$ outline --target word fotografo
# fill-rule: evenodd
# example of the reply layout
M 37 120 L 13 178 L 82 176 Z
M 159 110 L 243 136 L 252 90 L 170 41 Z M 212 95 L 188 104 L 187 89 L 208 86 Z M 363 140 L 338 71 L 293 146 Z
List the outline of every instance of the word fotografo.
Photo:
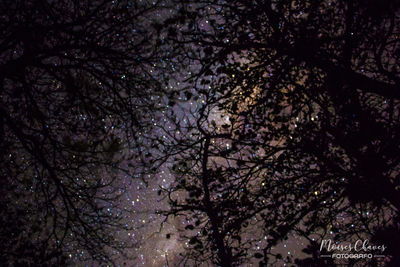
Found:
M 353 243 L 336 243 L 329 239 L 325 239 L 321 241 L 320 252 L 325 248 L 327 252 L 334 252 L 331 256 L 333 258 L 372 258 L 373 254 L 380 253 L 382 253 L 388 248 L 384 245 L 370 245 L 368 239 L 364 240 L 358 240 Z M 384 257 L 384 255 L 375 255 L 375 257 Z M 320 255 L 323 256 L 329 256 L 327 255 Z

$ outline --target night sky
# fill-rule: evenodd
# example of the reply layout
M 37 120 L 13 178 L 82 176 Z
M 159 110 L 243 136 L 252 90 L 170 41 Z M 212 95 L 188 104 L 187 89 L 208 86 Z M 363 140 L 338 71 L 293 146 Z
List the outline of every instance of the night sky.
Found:
M 0 261 L 9 266 L 268 266 L 399 266 L 400 198 L 400 73 L 399 4 L 388 1 L 309 1 L 81 1 L 21 1 L 0 3 L 0 138 L 1 206 Z M 385 247 L 369 248 L 371 260 L 334 260 L 332 253 L 356 253 L 352 247 L 359 240 Z M 351 247 L 329 249 L 325 240 Z

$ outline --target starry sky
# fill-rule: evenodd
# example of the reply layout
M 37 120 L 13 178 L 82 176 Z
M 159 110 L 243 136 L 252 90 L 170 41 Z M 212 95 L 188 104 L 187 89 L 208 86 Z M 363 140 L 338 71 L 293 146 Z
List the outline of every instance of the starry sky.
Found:
M 126 222 L 132 227 L 131 231 L 118 233 L 119 238 L 131 240 L 135 243 L 135 247 L 127 254 L 135 259 L 116 261 L 120 264 L 131 266 L 147 266 L 151 267 L 166 266 L 180 266 L 182 259 L 181 253 L 185 252 L 189 240 L 181 236 L 189 222 L 183 217 L 169 217 L 167 221 L 160 211 L 169 211 L 169 205 L 166 197 L 158 193 L 161 188 L 167 189 L 176 181 L 176 177 L 168 170 L 174 162 L 166 162 L 160 168 L 156 176 L 148 175 L 146 183 L 139 179 L 132 179 L 128 174 L 120 177 L 123 182 L 122 199 L 122 205 L 128 209 L 132 209 L 132 213 L 126 217 Z M 195 121 L 199 108 L 206 104 L 206 100 L 201 95 L 195 100 L 189 100 L 183 95 L 178 97 L 181 102 L 173 107 L 174 114 L 181 119 L 181 123 L 185 126 L 189 125 Z M 303 238 L 290 234 L 289 238 L 272 249 L 272 253 L 279 253 L 283 255 L 283 259 L 275 263 L 274 266 L 288 266 L 285 258 L 300 257 L 305 255 L 301 252 L 307 243 Z M 174 127 L 168 116 L 168 102 L 160 101 L 166 108 L 152 120 L 155 127 L 152 132 L 148 133 L 154 139 L 159 138 L 165 140 L 173 136 L 170 132 Z M 220 131 L 222 124 L 229 123 L 229 116 L 216 108 L 211 111 L 207 120 Z M 190 73 L 172 81 L 170 87 L 178 90 L 187 86 L 184 81 Z M 254 249 L 258 250 L 262 244 L 262 240 Z M 229 142 L 223 145 L 229 149 Z M 258 267 L 258 262 L 253 264 Z M 194 72 L 198 66 L 194 66 Z M 179 131 L 175 134 L 180 135 Z M 245 266 L 254 266 L 246 264 Z
M 142 95 L 155 106 L 155 111 L 135 114 L 142 118 L 149 127 L 138 125 L 134 133 L 143 147 L 133 149 L 128 142 L 123 142 L 127 136 L 124 129 L 114 129 L 113 118 L 103 118 L 101 124 L 113 138 L 118 137 L 119 152 L 123 160 L 117 175 L 117 181 L 114 187 L 119 198 L 116 203 L 108 202 L 107 210 L 108 214 L 123 214 L 122 222 L 127 227 L 112 234 L 120 242 L 128 257 L 123 257 L 118 251 L 110 251 L 118 266 L 143 266 L 147 267 L 170 266 L 181 266 L 184 259 L 181 254 L 189 247 L 189 239 L 183 236 L 192 222 L 184 216 L 164 216 L 171 208 L 165 193 L 181 179 L 174 173 L 173 168 L 177 162 L 175 157 L 162 158 L 164 152 L 178 155 L 180 142 L 202 139 L 199 129 L 193 131 L 199 124 L 199 114 L 206 114 L 206 118 L 200 123 L 207 131 L 221 133 L 226 129 L 235 126 L 234 121 L 240 121 L 239 115 L 235 118 L 217 103 L 211 101 L 219 97 L 207 97 L 201 91 L 212 92 L 212 85 L 218 85 L 220 77 L 201 75 L 202 78 L 211 80 L 210 85 L 190 79 L 194 73 L 202 73 L 202 67 L 197 60 L 188 60 L 188 54 L 178 53 L 178 59 L 184 58 L 183 62 L 173 62 L 170 58 L 176 53 L 171 46 L 160 46 L 164 50 L 156 51 L 166 56 L 150 60 L 140 73 L 141 77 L 150 77 L 156 81 L 164 81 L 165 75 L 169 75 L 169 81 L 164 85 L 166 91 L 149 96 Z M 335 232 L 340 233 L 341 229 L 358 227 L 351 222 L 351 218 L 358 216 L 369 219 L 373 213 L 388 217 L 392 216 L 377 208 L 373 211 L 367 204 L 365 209 L 360 209 L 357 214 L 350 214 L 345 211 L 336 213 L 326 233 L 302 236 L 290 232 L 287 238 L 272 248 L 271 252 L 282 254 L 282 258 L 275 262 L 273 266 L 291 266 L 288 259 L 305 257 L 303 250 L 311 241 L 319 240 L 321 236 L 334 238 Z M 142 27 L 157 28 L 157 24 L 176 14 L 169 0 L 149 4 L 161 6 L 140 22 Z M 305 193 L 309 194 L 309 199 L 321 199 L 321 206 L 332 203 L 332 207 L 340 208 L 349 205 L 349 199 L 337 204 L 340 192 L 320 189 L 317 184 L 314 189 L 306 188 Z M 262 88 L 254 86 L 244 98 L 241 94 L 247 89 L 238 89 L 239 107 L 239 111 L 243 112 L 262 101 Z M 262 249 L 267 243 L 268 236 L 263 229 L 246 229 L 245 238 L 251 240 L 251 254 Z M 223 63 L 249 66 L 240 75 L 254 74 L 249 70 L 257 64 L 249 64 L 251 51 L 244 49 L 241 54 L 233 55 Z M 295 132 L 298 124 L 307 123 L 315 125 L 320 123 L 319 108 L 309 113 L 309 118 L 295 116 L 288 122 L 290 131 Z M 83 251 L 67 244 L 66 255 L 73 264 L 79 266 L 98 266 L 100 262 L 81 262 Z M 138 152 L 157 160 L 152 163 L 157 166 L 156 171 L 143 172 L 135 169 L 139 165 L 138 158 L 128 156 Z M 279 88 L 278 93 L 286 94 L 296 86 L 307 86 L 306 82 L 312 72 L 304 72 L 297 76 L 294 70 L 291 75 L 296 76 L 294 83 L 283 89 Z M 221 141 L 211 141 L 214 148 L 232 149 L 232 140 L 221 138 Z M 199 21 L 198 29 L 204 32 L 211 31 L 210 21 L 205 17 Z M 213 164 L 225 167 L 230 164 L 229 159 L 214 157 Z M 166 149 L 177 147 L 175 151 L 161 151 L 151 145 L 155 143 L 164 144 Z M 273 71 L 268 65 L 261 76 L 266 79 L 273 76 Z M 283 113 L 293 111 L 288 99 L 280 100 L 287 106 L 280 111 Z M 289 138 L 285 137 L 282 141 L 270 139 L 268 145 L 278 147 Z M 156 30 L 149 34 L 155 36 L 151 41 L 164 43 L 163 35 L 158 36 Z M 377 98 L 384 110 L 397 104 L 388 104 L 385 99 Z M 18 47 L 10 58 L 24 55 L 24 49 Z M 126 70 L 119 70 L 119 80 L 128 80 Z M 255 184 L 265 186 L 261 176 L 251 180 Z M 81 114 L 78 118 L 79 122 L 86 123 L 87 117 Z M 211 66 L 211 73 L 222 66 L 218 63 Z M 174 198 L 183 199 L 187 196 L 180 191 Z M 258 262 L 253 261 L 242 266 L 258 266 Z M 266 156 L 260 147 L 255 156 Z M 336 184 L 346 184 L 345 178 L 339 178 Z M 262 218 L 256 214 L 253 219 L 257 224 Z M 201 173 L 199 166 L 193 166 L 193 172 Z M 136 57 L 134 61 L 140 66 L 142 57 Z M 121 33 L 117 32 L 112 40 L 118 40 Z M 165 92 L 169 92 L 177 98 L 172 100 Z M 302 231 L 304 225 L 296 226 L 298 233 Z M 305 17 L 302 10 L 295 18 Z M 229 74 L 228 79 L 235 80 L 235 74 Z M 231 41 L 225 37 L 222 43 L 226 44 Z M 13 102 L 13 110 L 18 110 L 18 105 Z M 324 193 L 330 197 L 322 201 Z M 139 36 L 134 28 L 133 36 Z M 248 34 L 248 38 L 253 38 L 255 34 Z M 197 160 L 200 155 L 191 155 Z M 9 101 L 8 96 L 0 100 Z M 47 124 L 44 128 L 55 127 Z M 58 89 L 60 84 L 52 84 Z M 256 134 L 255 141 L 261 138 Z M 125 9 L 132 8 L 129 3 Z M 194 49 L 203 49 L 193 45 Z M 142 52 L 140 45 L 137 51 Z M 150 22 L 156 24 L 150 27 Z M 52 63 L 56 68 L 58 63 Z M 220 26 L 221 31 L 226 30 Z M 265 129 L 258 128 L 261 132 Z M 9 158 L 15 157 L 10 154 Z
M 121 179 L 124 189 L 120 192 L 122 196 L 122 206 L 132 210 L 131 214 L 125 218 L 126 222 L 132 229 L 128 231 L 121 231 L 116 235 L 120 238 L 131 241 L 135 244 L 128 254 L 135 259 L 122 260 L 121 264 L 125 264 L 129 266 L 144 266 L 148 267 L 167 266 L 178 266 L 182 259 L 179 253 L 183 253 L 188 241 L 180 236 L 188 222 L 180 217 L 171 217 L 167 219 L 158 211 L 169 210 L 167 199 L 158 193 L 161 187 L 167 189 L 176 179 L 169 169 L 173 163 L 166 161 L 160 168 L 156 175 L 145 177 L 146 183 L 140 179 L 133 179 L 128 175 L 121 175 Z M 157 96 L 155 100 L 159 106 L 165 106 L 165 109 L 151 118 L 154 128 L 151 132 L 143 133 L 149 138 L 167 140 L 172 137 L 170 132 L 175 130 L 169 119 L 171 108 L 168 104 L 168 99 Z M 279 261 L 274 266 L 287 266 L 286 257 L 292 258 L 305 256 L 302 251 L 308 242 L 303 238 L 290 233 L 289 238 L 271 249 L 273 253 L 281 253 L 284 257 Z M 199 110 L 207 101 L 200 95 L 194 100 L 187 100 L 184 95 L 178 97 L 179 104 L 173 107 L 174 115 L 181 119 L 184 127 L 193 123 Z M 192 72 L 198 71 L 198 66 L 194 65 L 191 71 L 186 70 L 186 74 L 180 73 L 170 81 L 169 88 L 180 92 L 189 85 L 184 82 Z M 217 109 L 212 109 L 207 120 L 220 130 L 221 125 L 229 123 L 229 116 Z M 345 224 L 345 214 L 339 214 L 336 219 L 336 225 L 339 229 L 341 223 Z M 167 14 L 171 14 L 173 10 L 161 10 L 155 16 L 163 19 Z M 258 97 L 257 87 L 244 105 L 252 105 L 252 98 Z M 200 28 L 206 31 L 208 20 L 200 22 Z M 155 63 L 151 73 L 159 72 Z M 245 58 L 238 58 L 241 64 L 247 63 Z M 318 120 L 318 116 L 312 117 L 311 121 Z M 318 196 L 319 191 L 315 191 L 313 195 Z M 198 94 L 194 89 L 191 93 Z M 225 145 L 229 149 L 229 142 Z M 255 250 L 260 248 L 257 244 Z M 329 235 L 333 236 L 332 230 Z M 301 80 L 306 79 L 302 76 Z

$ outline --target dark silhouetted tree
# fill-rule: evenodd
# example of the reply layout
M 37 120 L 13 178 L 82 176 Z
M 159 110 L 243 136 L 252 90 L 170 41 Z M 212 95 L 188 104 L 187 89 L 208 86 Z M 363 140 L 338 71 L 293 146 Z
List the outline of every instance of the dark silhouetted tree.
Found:
M 164 144 L 172 155 L 176 155 L 172 169 L 177 180 L 169 189 L 163 189 L 170 200 L 171 210 L 166 214 L 186 217 L 188 224 L 182 234 L 188 241 L 187 259 L 197 262 L 209 262 L 222 266 L 235 266 L 245 263 L 259 261 L 260 266 L 268 266 L 281 256 L 271 253 L 271 248 L 291 234 L 316 238 L 304 252 L 312 255 L 307 261 L 297 260 L 304 266 L 330 264 L 329 260 L 322 260 L 315 244 L 326 238 L 350 242 L 360 238 L 370 239 L 379 244 L 384 243 L 396 250 L 398 245 L 386 238 L 391 234 L 396 235 L 399 225 L 399 166 L 400 145 L 399 132 L 399 1 L 283 1 L 187 1 L 177 3 L 176 15 L 165 23 L 169 29 L 170 45 L 181 51 L 182 57 L 175 60 L 196 66 L 191 69 L 192 78 L 187 80 L 190 89 L 185 94 L 187 100 L 197 103 L 198 107 L 184 117 L 171 113 L 174 132 L 172 142 Z M 390 252 L 387 265 L 395 266 L 399 261 L 397 253 Z
M 32 266 L 64 264 L 70 257 L 107 263 L 131 245 L 118 239 L 114 232 L 128 228 L 124 219 L 128 211 L 120 205 L 120 197 L 123 184 L 118 178 L 124 166 L 119 163 L 129 160 L 134 166 L 128 170 L 130 175 L 141 170 L 143 148 L 141 135 L 149 125 L 147 118 L 155 110 L 151 96 L 160 93 L 158 81 L 152 76 L 156 54 L 151 23 L 157 3 L 149 4 L 139 1 L 39 1 L 6 1 L 0 3 L 0 123 L 1 227 L 0 240 L 2 265 Z

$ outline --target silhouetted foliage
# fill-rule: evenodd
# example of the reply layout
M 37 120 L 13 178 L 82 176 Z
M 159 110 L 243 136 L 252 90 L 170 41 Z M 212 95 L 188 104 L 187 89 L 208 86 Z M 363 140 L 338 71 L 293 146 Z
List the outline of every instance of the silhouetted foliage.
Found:
M 184 116 L 170 114 L 173 131 L 172 142 L 164 142 L 165 150 L 175 156 L 172 169 L 177 181 L 169 188 L 163 188 L 170 201 L 171 210 L 165 214 L 172 216 L 183 216 L 189 222 L 182 236 L 188 240 L 186 259 L 196 262 L 210 262 L 220 266 L 236 266 L 246 263 L 260 261 L 260 266 L 268 266 L 283 256 L 271 253 L 271 248 L 293 233 L 307 238 L 315 234 L 316 244 L 329 237 L 339 241 L 351 242 L 360 237 L 398 246 L 384 238 L 391 233 L 395 235 L 399 225 L 400 193 L 399 166 L 400 145 L 399 112 L 399 1 L 208 1 L 177 1 L 176 15 L 166 21 L 170 44 L 183 55 L 177 61 L 196 66 L 190 70 L 192 75 L 187 81 L 186 100 L 198 103 L 198 108 Z M 308 260 L 298 259 L 304 266 L 320 266 L 331 263 L 320 259 L 318 250 L 313 242 L 306 252 L 312 256 Z M 391 252 L 391 262 L 398 262 L 396 253 Z
M 2 265 L 19 266 L 62 265 L 71 257 L 87 260 L 97 260 L 103 263 L 112 262 L 112 257 L 132 245 L 118 239 L 115 232 L 129 227 L 123 219 L 128 211 L 119 206 L 119 198 L 123 185 L 117 178 L 122 169 L 121 162 L 128 159 L 139 164 L 142 152 L 139 148 L 141 142 L 140 133 L 150 126 L 146 117 L 155 108 L 150 98 L 160 87 L 150 72 L 155 59 L 151 26 L 152 13 L 157 4 L 148 5 L 139 1 L 74 1 L 70 0 L 50 1 L 6 1 L 0 3 L 0 122 L 1 228 L 0 236 Z M 130 175 L 141 170 L 138 165 L 128 171 Z

